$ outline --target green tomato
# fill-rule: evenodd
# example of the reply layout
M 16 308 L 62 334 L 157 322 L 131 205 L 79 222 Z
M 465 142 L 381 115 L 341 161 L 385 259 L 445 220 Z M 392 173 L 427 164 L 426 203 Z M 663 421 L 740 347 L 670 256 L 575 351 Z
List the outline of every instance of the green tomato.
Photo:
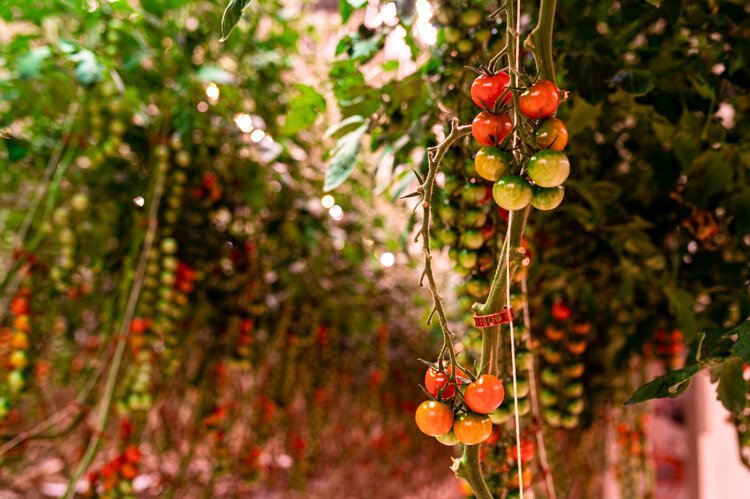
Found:
M 496 410 L 489 414 L 489 416 L 493 424 L 499 425 L 504 423 L 511 418 L 511 412 L 508 406 L 500 405 Z
M 464 295 L 460 295 L 457 301 L 459 309 L 463 312 L 471 311 L 471 307 L 474 305 L 474 301 L 470 296 Z
M 493 186 L 493 196 L 496 202 L 500 207 L 509 211 L 513 211 L 522 209 L 530 203 L 532 196 L 532 190 L 531 186 L 527 180 L 520 176 L 510 175 L 506 175 L 499 179 Z
M 467 9 L 461 13 L 460 18 L 460 23 L 467 27 L 472 27 L 478 25 L 482 21 L 483 15 L 482 11 L 478 9 Z
M 472 269 L 477 265 L 478 255 L 475 251 L 464 249 L 460 251 L 458 258 L 458 263 L 463 267 L 467 269 Z
M 552 368 L 548 366 L 543 369 L 541 373 L 541 380 L 543 384 L 547 386 L 554 387 L 558 386 L 561 378 L 558 372 Z
M 461 30 L 452 26 L 448 26 L 444 28 L 444 38 L 447 43 L 452 44 L 456 44 L 461 40 L 463 35 Z
M 552 427 L 555 428 L 560 426 L 562 417 L 561 413 L 554 409 L 548 408 L 543 411 L 543 418 L 546 423 Z
M 478 175 L 487 180 L 494 182 L 505 176 L 510 174 L 511 169 L 514 160 L 512 154 L 495 147 L 484 147 L 477 152 L 474 162 L 474 166 Z
M 454 246 L 458 241 L 458 234 L 452 230 L 447 229 L 443 230 L 437 232 L 437 238 L 443 245 L 448 246 Z
M 573 415 L 580 415 L 584 411 L 585 405 L 583 400 L 579 398 L 569 402 L 566 408 L 568 412 Z
M 487 198 L 487 189 L 485 185 L 481 183 L 466 183 L 463 188 L 462 195 L 462 199 L 467 203 L 474 206 L 483 205 Z
M 22 371 L 18 370 L 12 370 L 8 375 L 7 382 L 11 393 L 16 394 L 24 388 L 26 383 L 24 375 Z
M 463 228 L 470 229 L 481 228 L 486 224 L 487 218 L 487 214 L 480 209 L 469 209 L 463 213 L 463 215 L 461 218 L 461 225 Z
M 6 418 L 9 413 L 11 409 L 11 405 L 10 401 L 6 398 L 4 397 L 0 397 L 0 420 L 2 420 Z
M 456 176 L 450 175 L 446 175 L 444 184 L 446 192 L 447 192 L 452 196 L 456 196 L 461 194 L 464 184 L 464 180 Z
M 516 365 L 518 370 L 529 370 L 531 367 L 533 359 L 533 355 L 530 351 L 526 350 L 516 350 Z M 514 305 L 514 309 L 516 308 Z
M 544 187 L 534 186 L 532 196 L 531 203 L 534 208 L 545 211 L 552 210 L 560 205 L 564 197 L 564 186 L 560 185 L 559 186 L 546 188 Z
M 584 390 L 584 385 L 578 381 L 574 383 L 569 383 L 563 388 L 563 392 L 565 396 L 571 398 L 575 398 L 579 397 L 583 394 Z
M 488 29 L 484 29 L 477 31 L 474 36 L 474 38 L 478 43 L 482 43 L 483 44 L 487 42 L 491 39 L 492 35 L 491 31 Z
M 528 380 L 524 378 L 517 377 L 516 383 L 518 395 L 519 399 L 527 397 L 530 391 L 530 385 Z M 505 382 L 505 392 L 511 401 L 513 400 L 513 383 L 512 379 Z
M 482 298 L 487 295 L 489 291 L 490 285 L 486 280 L 476 276 L 475 276 L 466 281 L 466 290 L 469 295 L 477 299 Z
M 579 423 L 578 415 L 567 414 L 562 417 L 560 423 L 563 428 L 568 429 L 573 429 L 577 427 Z
M 458 210 L 456 207 L 449 204 L 442 204 L 438 210 L 438 215 L 440 219 L 445 225 L 450 226 L 455 226 L 458 214 Z
M 518 401 L 518 412 L 521 417 L 525 416 L 529 414 L 531 410 L 531 406 L 530 399 L 526 398 L 520 398 Z
M 570 171 L 570 164 L 566 155 L 561 151 L 547 150 L 542 150 L 533 155 L 528 164 L 527 171 L 528 176 L 540 187 L 555 187 L 560 185 L 568 178 Z
M 539 400 L 541 404 L 545 407 L 549 407 L 555 405 L 558 400 L 558 396 L 554 392 L 550 390 L 545 388 L 540 391 L 539 396 Z
M 562 361 L 562 352 L 551 345 L 549 345 L 544 348 L 543 357 L 548 364 L 557 365 Z
M 468 249 L 477 250 L 481 248 L 484 243 L 484 239 L 481 232 L 474 230 L 466 230 L 461 236 L 461 246 Z
M 459 442 L 454 432 L 451 430 L 443 435 L 435 437 L 437 441 L 444 445 L 448 446 L 452 446 L 458 444 Z
M 474 44 L 472 40 L 462 39 L 457 44 L 457 48 L 460 53 L 465 54 L 471 54 L 474 50 Z

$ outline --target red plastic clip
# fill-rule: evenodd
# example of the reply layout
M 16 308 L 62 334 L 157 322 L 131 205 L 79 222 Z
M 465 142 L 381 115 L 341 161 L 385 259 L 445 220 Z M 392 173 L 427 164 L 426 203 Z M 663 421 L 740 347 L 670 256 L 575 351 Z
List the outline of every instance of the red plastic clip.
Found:
M 494 314 L 481 316 L 474 316 L 475 326 L 479 328 L 486 328 L 509 323 L 514 317 L 512 309 L 505 307 L 501 311 Z

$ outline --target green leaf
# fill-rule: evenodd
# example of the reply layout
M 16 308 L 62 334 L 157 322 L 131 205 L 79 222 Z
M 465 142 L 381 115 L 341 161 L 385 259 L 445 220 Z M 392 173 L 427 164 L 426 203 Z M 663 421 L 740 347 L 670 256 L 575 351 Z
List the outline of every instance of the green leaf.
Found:
M 685 199 L 700 206 L 704 206 L 712 197 L 720 193 L 731 190 L 734 177 L 735 166 L 725 159 L 721 152 L 712 150 L 708 150 L 701 154 L 693 161 L 692 170 L 698 172 L 692 180 L 687 184 L 685 192 Z
M 289 105 L 289 109 L 286 115 L 284 123 L 280 130 L 283 135 L 291 136 L 307 128 L 315 122 L 318 117 L 326 107 L 325 98 L 310 86 L 302 84 L 295 84 L 294 87 L 300 92 L 292 98 Z
M 672 288 L 667 288 L 664 291 L 670 305 L 670 309 L 677 319 L 677 323 L 686 338 L 693 339 L 697 332 L 697 328 L 695 316 L 693 311 L 694 301 L 694 297 L 688 292 L 682 289 Z
M 750 320 L 748 320 L 724 334 L 727 337 L 736 337 L 735 343 L 731 351 L 746 363 L 750 363 Z
M 361 139 L 367 129 L 369 124 L 369 119 L 358 128 L 340 138 L 331 152 L 331 162 L 325 173 L 324 191 L 328 192 L 334 189 L 340 185 L 346 180 L 353 170 L 356 164 L 356 159 L 360 149 Z
M 17 68 L 20 77 L 25 79 L 35 77 L 40 72 L 43 61 L 51 55 L 51 51 L 48 45 L 44 45 L 33 49 L 23 56 L 19 58 Z
M 727 410 L 734 414 L 738 414 L 742 412 L 746 404 L 746 393 L 748 388 L 748 384 L 743 377 L 743 361 L 738 358 L 732 358 L 713 368 L 711 373 L 712 381 L 718 379 L 717 396 Z
M 367 4 L 367 0 L 339 0 L 339 9 L 342 23 L 347 22 L 354 10 L 358 9 Z
M 335 137 L 339 134 L 346 130 L 364 122 L 365 118 L 360 115 L 353 115 L 336 124 L 333 125 L 327 129 L 324 135 L 325 138 L 331 137 Z
M 695 364 L 679 370 L 670 371 L 663 375 L 656 378 L 637 389 L 635 393 L 626 401 L 625 405 L 630 405 L 652 399 L 669 397 L 673 398 L 684 392 L 689 385 L 690 378 L 702 369 L 699 365 Z
M 223 42 L 227 40 L 230 34 L 241 18 L 244 11 L 249 4 L 251 0 L 230 0 L 223 14 L 221 22 L 221 36 L 220 41 Z

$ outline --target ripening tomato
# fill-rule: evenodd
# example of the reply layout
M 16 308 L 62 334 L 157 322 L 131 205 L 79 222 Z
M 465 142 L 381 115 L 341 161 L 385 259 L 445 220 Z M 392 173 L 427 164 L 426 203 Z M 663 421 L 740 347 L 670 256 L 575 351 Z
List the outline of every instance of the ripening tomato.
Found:
M 483 178 L 490 181 L 495 181 L 504 176 L 510 174 L 514 159 L 512 154 L 494 147 L 484 147 L 478 151 L 475 157 L 474 165 L 477 173 Z
M 538 152 L 532 156 L 528 163 L 527 170 L 528 177 L 541 187 L 555 187 L 561 185 L 568 177 L 570 173 L 570 161 L 563 152 L 546 149 Z
M 424 401 L 418 408 L 415 415 L 415 420 L 417 425 L 422 432 L 430 436 L 440 436 L 450 431 L 454 421 L 454 416 L 450 407 L 446 404 L 434 401 Z
M 524 489 L 528 488 L 532 482 L 532 472 L 530 468 L 524 468 L 522 471 L 522 480 Z M 516 471 L 511 474 L 509 482 L 510 486 L 517 489 L 519 488 L 519 479 L 517 471 Z
M 485 415 L 470 413 L 460 417 L 454 422 L 453 430 L 459 441 L 467 445 L 476 445 L 488 439 L 492 432 L 492 423 L 489 417 Z
M 452 372 L 452 366 L 447 365 L 442 372 L 430 367 L 427 370 L 424 381 L 425 387 L 430 395 L 436 397 L 440 389 L 444 387 L 442 398 L 445 399 L 452 397 L 455 393 L 455 385 L 451 384 L 449 386 L 449 379 Z M 456 380 L 460 383 L 460 380 Z
M 535 138 L 537 143 L 541 148 L 562 151 L 566 147 L 568 140 L 568 132 L 564 123 L 560 120 L 556 118 L 549 118 L 542 121 L 535 133 Z
M 494 375 L 488 374 L 484 374 L 467 387 L 464 394 L 464 398 L 467 405 L 472 411 L 482 414 L 487 414 L 492 412 L 500 406 L 504 398 L 505 392 L 502 381 Z
M 510 211 L 519 210 L 525 208 L 531 201 L 533 194 L 532 186 L 525 178 L 518 175 L 506 175 L 498 180 L 493 186 L 492 194 L 495 201 L 501 208 Z
M 548 80 L 539 80 L 524 91 L 519 97 L 519 110 L 528 117 L 534 119 L 540 119 L 548 117 L 554 114 L 557 109 L 559 102 L 559 91 L 555 84 Z
M 525 464 L 533 460 L 535 456 L 536 452 L 536 446 L 534 441 L 530 439 L 526 438 L 521 438 L 520 442 L 521 452 L 521 462 Z M 509 447 L 509 456 L 511 460 L 515 462 L 518 454 L 516 445 Z
M 29 313 L 30 309 L 28 302 L 25 297 L 18 297 L 12 298 L 10 309 L 13 315 L 23 315 Z
M 489 147 L 499 145 L 510 132 L 513 126 L 511 118 L 507 113 L 499 114 L 495 114 L 484 111 L 476 116 L 472 123 L 472 134 L 475 139 L 480 145 Z
M 558 185 L 559 186 L 545 188 L 545 187 L 534 186 L 532 193 L 531 204 L 535 208 L 542 211 L 548 211 L 557 208 L 563 200 L 565 191 L 564 186 Z
M 485 110 L 494 111 L 496 102 L 506 90 L 510 84 L 510 78 L 507 72 L 501 72 L 491 76 L 481 74 L 472 82 L 470 93 L 475 104 Z M 512 95 L 508 91 L 501 101 L 501 105 L 508 103 L 511 99 Z

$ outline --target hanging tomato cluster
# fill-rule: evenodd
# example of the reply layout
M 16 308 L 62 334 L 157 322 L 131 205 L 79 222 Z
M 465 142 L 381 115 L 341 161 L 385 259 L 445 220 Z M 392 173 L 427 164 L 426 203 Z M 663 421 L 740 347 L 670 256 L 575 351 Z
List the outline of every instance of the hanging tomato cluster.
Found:
M 11 319 L 10 326 L 0 329 L 0 368 L 5 375 L 0 386 L 0 424 L 8 417 L 13 406 L 13 402 L 26 386 L 27 368 L 29 364 L 29 356 L 31 325 L 30 315 L 31 311 L 30 303 L 31 293 L 28 288 L 23 288 L 11 299 L 10 310 Z
M 683 356 L 685 351 L 682 331 L 674 328 L 671 332 L 664 328 L 658 328 L 654 334 L 653 341 L 644 343 L 643 350 L 644 356 L 647 358 L 655 357 L 661 361 L 667 369 L 679 369 L 683 362 Z
M 518 146 L 510 143 L 514 127 L 525 126 L 520 123 L 514 124 L 510 88 L 510 75 L 503 71 L 495 74 L 482 73 L 472 82 L 471 95 L 474 103 L 483 109 L 472 121 L 472 136 L 483 148 L 475 155 L 475 167 L 478 174 L 486 180 L 493 182 L 492 192 L 494 200 L 501 208 L 511 211 L 521 210 L 530 204 L 541 211 L 555 209 L 562 201 L 564 194 L 563 184 L 570 172 L 570 162 L 562 151 L 567 144 L 567 130 L 564 124 L 553 116 L 557 110 L 560 98 L 558 89 L 552 81 L 540 80 L 532 84 L 518 95 L 518 119 L 527 120 L 535 130 L 536 152 L 531 155 L 526 166 L 525 175 L 517 174 L 514 155 L 506 149 Z

